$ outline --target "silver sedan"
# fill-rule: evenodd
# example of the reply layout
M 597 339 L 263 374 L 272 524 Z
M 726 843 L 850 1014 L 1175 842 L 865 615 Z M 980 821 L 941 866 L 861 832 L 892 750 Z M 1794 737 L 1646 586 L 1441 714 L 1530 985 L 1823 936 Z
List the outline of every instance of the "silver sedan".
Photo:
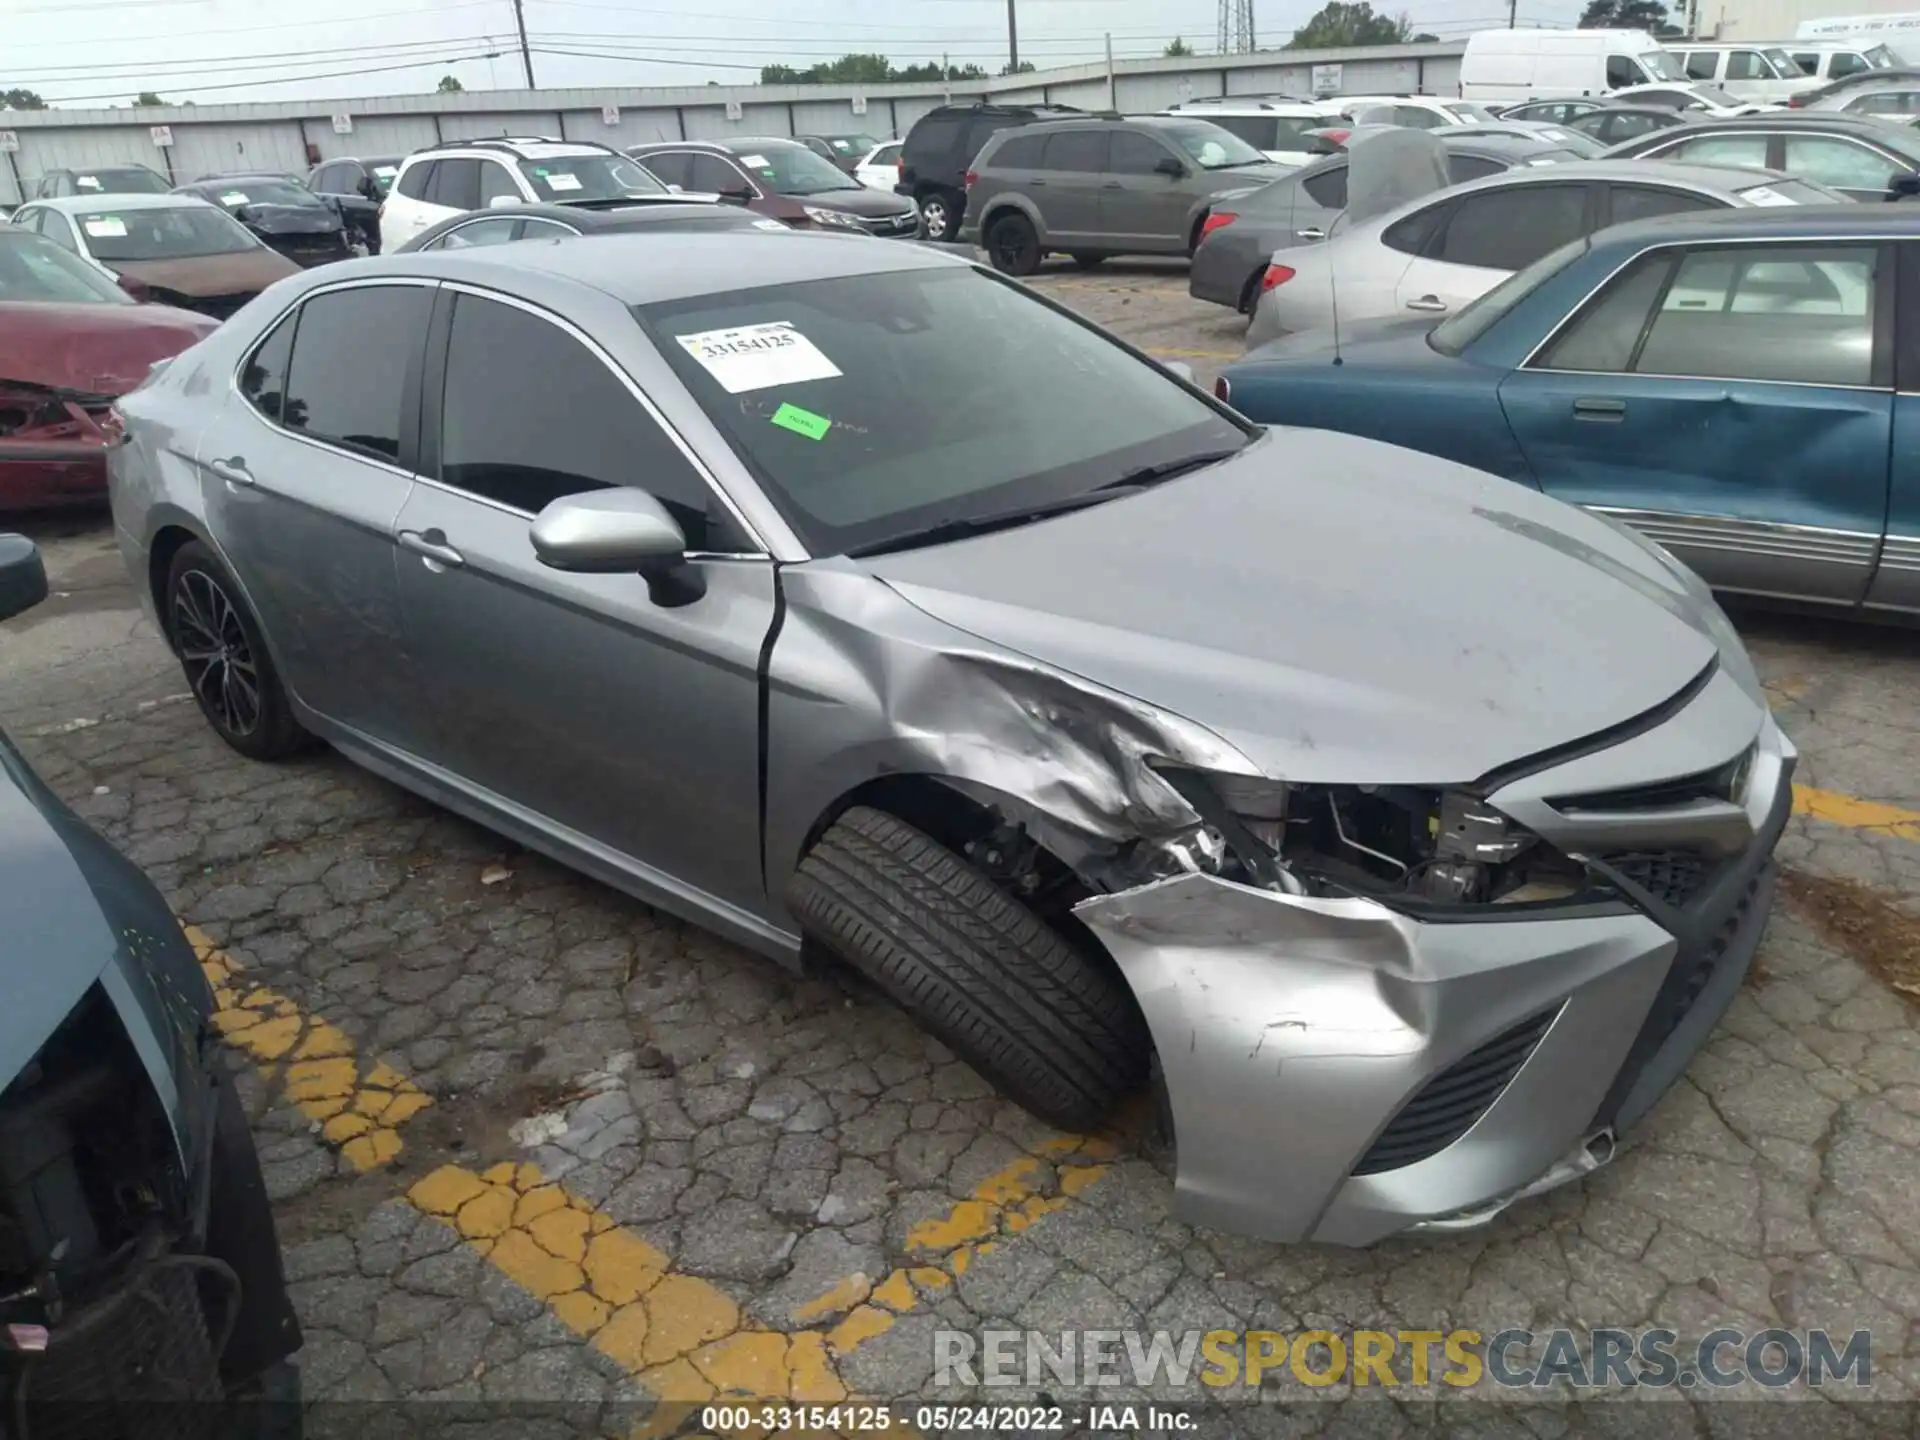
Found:
M 1713 600 L 1662 552 L 1601 520 L 1464 467 L 1343 434 L 1263 430 L 1105 333 L 981 268 L 922 248 L 743 232 L 540 241 L 352 262 L 283 281 L 120 402 L 127 438 L 110 463 L 117 540 L 210 725 L 241 754 L 270 762 L 318 741 L 448 807 L 794 968 L 832 955 L 864 972 L 1004 1090 L 1055 1125 L 1084 1128 L 1158 1073 L 1178 1148 L 1181 1215 L 1266 1236 L 1363 1244 L 1408 1227 L 1464 1225 L 1593 1168 L 1687 1064 L 1740 984 L 1764 925 L 1794 756 Z
M 1823 186 L 1765 170 L 1653 161 L 1604 160 L 1524 169 L 1449 189 L 1330 231 L 1330 239 L 1274 252 L 1248 334 L 1249 348 L 1286 333 L 1392 318 L 1441 317 L 1485 293 L 1502 280 L 1565 243 L 1609 225 L 1666 214 L 1722 207 L 1845 203 L 1846 197 Z

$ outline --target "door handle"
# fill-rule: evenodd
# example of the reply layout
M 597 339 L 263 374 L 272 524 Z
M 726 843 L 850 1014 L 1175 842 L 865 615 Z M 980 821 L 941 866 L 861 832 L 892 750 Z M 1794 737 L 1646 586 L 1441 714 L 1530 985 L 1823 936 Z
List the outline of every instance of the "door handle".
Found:
M 437 566 L 457 567 L 464 564 L 464 557 L 458 550 L 447 543 L 443 532 L 436 529 L 425 532 L 403 530 L 398 533 L 398 541 L 401 546 L 422 556 L 430 568 Z
M 1429 312 L 1445 312 L 1449 306 L 1434 295 L 1429 294 L 1406 302 L 1405 308 L 1412 311 Z
M 1606 421 L 1619 421 L 1624 419 L 1627 412 L 1627 405 L 1624 400 L 1615 398 L 1598 398 L 1589 397 L 1574 399 L 1572 410 L 1575 418 L 1581 420 Z
M 214 474 L 230 484 L 241 486 L 252 486 L 256 484 L 242 457 L 236 456 L 229 459 L 214 459 L 209 462 L 208 467 Z
M 1325 239 L 1325 231 L 1318 227 L 1295 229 L 1295 239 L 1317 241 Z
M 1123 183 L 1118 181 L 1103 182 L 1102 189 L 1116 190 L 1125 188 Z
M 1029 188 L 1045 188 L 1047 183 L 1043 180 L 1033 179 L 1027 182 Z

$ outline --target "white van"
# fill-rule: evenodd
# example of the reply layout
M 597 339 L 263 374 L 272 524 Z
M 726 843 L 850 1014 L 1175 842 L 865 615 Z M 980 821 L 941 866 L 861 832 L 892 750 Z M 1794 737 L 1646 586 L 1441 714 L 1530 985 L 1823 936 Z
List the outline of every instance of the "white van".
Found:
M 1920 11 L 1910 12 L 1830 17 L 1800 22 L 1795 31 L 1794 40 L 1842 42 L 1867 47 L 1877 43 L 1886 45 L 1902 63 L 1913 63 L 1913 57 L 1920 54 Z
M 1801 41 L 1786 42 L 1784 48 L 1803 73 L 1822 84 L 1878 69 L 1888 69 L 1903 65 L 1904 61 L 1883 43 L 1859 41 Z
M 1603 94 L 1630 85 L 1686 79 L 1677 59 L 1646 31 L 1603 29 L 1565 30 L 1509 29 L 1478 31 L 1469 37 L 1460 70 L 1460 95 L 1467 100 L 1514 103 L 1536 98 Z
M 1792 96 L 1818 87 L 1821 82 L 1806 75 L 1784 47 L 1769 44 L 1705 43 L 1678 40 L 1671 47 L 1690 80 L 1718 87 L 1744 102 L 1785 104 Z
M 1228 96 L 1190 100 L 1174 105 L 1165 113 L 1197 116 L 1230 131 L 1276 163 L 1299 166 L 1319 157 L 1311 147 L 1310 133 L 1333 122 L 1339 115 L 1338 105 L 1309 100 L 1286 99 L 1274 100 L 1246 97 Z

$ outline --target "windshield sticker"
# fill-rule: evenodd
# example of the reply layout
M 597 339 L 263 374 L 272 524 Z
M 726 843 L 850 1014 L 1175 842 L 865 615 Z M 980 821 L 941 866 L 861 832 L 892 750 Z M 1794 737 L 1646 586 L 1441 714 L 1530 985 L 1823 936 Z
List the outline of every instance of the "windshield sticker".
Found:
M 124 220 L 118 217 L 107 216 L 86 218 L 82 220 L 83 229 L 91 238 L 126 238 L 128 233 Z
M 761 219 L 752 222 L 753 228 L 769 231 L 780 232 L 788 231 L 789 227 L 783 222 L 772 220 Z
M 769 167 L 769 161 L 764 155 L 754 154 L 741 157 L 741 163 L 749 168 L 764 169 Z
M 831 426 L 832 420 L 788 403 L 782 403 L 771 418 L 772 423 L 816 441 L 823 439 Z
M 238 206 L 247 204 L 250 200 L 246 193 L 238 191 L 228 191 L 221 194 L 220 199 L 222 204 L 230 206 Z
M 380 178 L 390 178 L 397 174 L 397 167 L 389 165 L 374 166 L 374 175 Z
M 1761 186 L 1748 189 L 1740 193 L 1749 204 L 1767 206 L 1789 206 L 1797 203 L 1790 197 L 1782 194 L 1766 186 Z
M 805 336 L 784 321 L 677 336 L 681 346 L 731 394 L 840 376 L 842 372 Z
M 582 182 L 576 175 L 564 172 L 556 172 L 545 175 L 545 181 L 553 191 L 577 191 L 582 189 Z
M 102 189 L 102 183 L 99 178 L 89 175 L 84 175 L 76 178 L 76 184 L 78 188 L 97 190 Z

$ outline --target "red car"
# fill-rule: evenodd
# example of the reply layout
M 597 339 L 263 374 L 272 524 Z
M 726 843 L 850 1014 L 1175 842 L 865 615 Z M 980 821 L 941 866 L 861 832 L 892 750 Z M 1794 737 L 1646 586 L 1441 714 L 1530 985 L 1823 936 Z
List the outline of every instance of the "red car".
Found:
M 218 327 L 215 319 L 166 306 L 138 303 L 111 280 L 38 235 L 0 225 L 0 512 L 100 501 L 106 493 L 105 454 L 113 443 L 110 404 L 144 380 L 152 363 L 175 356 Z

